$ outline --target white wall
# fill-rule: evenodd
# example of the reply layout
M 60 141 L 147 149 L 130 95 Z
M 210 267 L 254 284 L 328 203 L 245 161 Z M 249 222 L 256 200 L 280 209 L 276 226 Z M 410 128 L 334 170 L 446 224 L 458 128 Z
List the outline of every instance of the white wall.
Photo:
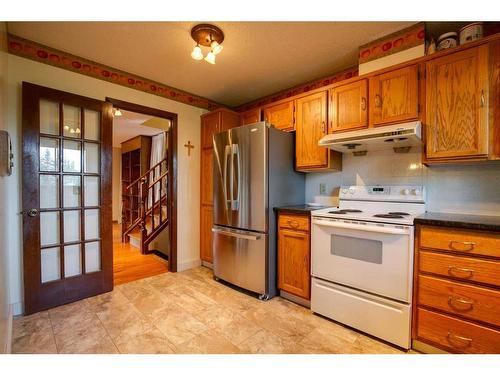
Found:
M 354 156 L 350 154 L 343 154 L 343 172 L 329 173 L 307 174 L 306 179 L 306 202 L 314 201 L 316 195 L 319 195 L 319 183 L 326 183 L 327 193 L 331 195 L 334 189 L 342 185 L 398 185 L 413 184 L 426 186 L 427 192 L 427 211 L 436 212 L 446 212 L 491 215 L 500 215 L 500 164 L 488 164 L 482 163 L 470 165 L 453 165 L 426 167 L 421 164 L 421 151 L 413 150 L 406 154 L 396 154 L 391 150 L 370 152 L 365 156 Z
M 15 178 L 11 176 L 0 177 L 0 354 L 10 351 L 10 345 L 9 340 L 11 328 L 11 317 L 9 301 L 9 291 L 7 274 L 8 258 L 8 222 L 7 207 L 8 201 L 7 196 L 7 184 Z M 7 130 L 7 103 L 6 99 L 7 85 L 7 76 L 8 70 L 6 46 L 6 27 L 5 22 L 0 22 L 0 130 Z
M 204 110 L 167 99 L 110 83 L 12 55 L 8 55 L 8 126 L 13 138 L 16 164 L 13 175 L 8 184 L 9 205 L 6 210 L 9 220 L 7 231 L 12 234 L 9 238 L 9 269 L 11 300 L 15 308 L 14 313 L 20 313 L 22 305 L 22 240 L 20 211 L 21 207 L 21 173 L 20 169 L 21 151 L 21 82 L 25 81 L 102 100 L 107 96 L 176 113 L 178 114 L 178 199 L 177 203 L 178 213 L 177 247 L 178 255 L 178 271 L 183 270 L 200 264 L 199 251 L 199 209 L 200 117 Z M 189 139 L 195 146 L 189 158 L 183 146 Z
M 113 164 L 112 179 L 112 195 L 113 193 L 112 202 L 112 220 L 121 223 L 121 200 L 122 196 L 121 177 L 121 148 L 117 147 L 113 147 L 112 164 Z

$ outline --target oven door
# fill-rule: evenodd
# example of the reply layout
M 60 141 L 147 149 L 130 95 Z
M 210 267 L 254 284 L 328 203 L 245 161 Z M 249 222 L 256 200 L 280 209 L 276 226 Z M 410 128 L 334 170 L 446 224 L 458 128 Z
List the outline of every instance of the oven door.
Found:
M 334 219 L 315 217 L 313 221 L 312 232 L 312 276 L 404 302 L 410 302 L 411 294 L 413 254 L 413 227 L 388 224 L 365 222 L 351 222 Z

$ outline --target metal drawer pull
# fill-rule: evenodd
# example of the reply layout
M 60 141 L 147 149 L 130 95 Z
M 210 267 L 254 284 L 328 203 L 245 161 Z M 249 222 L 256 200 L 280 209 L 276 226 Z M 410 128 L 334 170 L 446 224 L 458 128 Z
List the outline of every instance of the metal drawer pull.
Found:
M 475 242 L 469 241 L 459 241 L 451 240 L 449 243 L 450 248 L 454 250 L 464 251 L 468 251 L 473 250 L 473 249 L 476 244 Z M 469 248 L 465 249 L 458 249 L 453 246 L 455 244 L 463 244 L 461 245 L 469 246 Z
M 448 332 L 447 335 L 447 339 L 453 346 L 453 344 L 452 340 L 455 339 L 459 340 L 465 343 L 466 344 L 462 347 L 467 347 L 471 345 L 473 340 L 470 338 L 465 337 L 463 336 L 457 335 L 451 332 Z
M 456 276 L 456 275 L 453 274 L 453 271 L 456 271 L 468 273 L 470 275 L 464 276 L 457 276 L 457 277 L 467 278 L 471 278 L 472 277 L 474 272 L 476 272 L 472 269 L 464 268 L 453 266 L 449 266 L 448 269 L 448 274 L 450 274 L 452 276 Z
M 459 311 L 467 311 L 472 309 L 473 307 L 474 302 L 463 298 L 451 296 L 449 296 L 448 301 L 448 305 L 449 303 L 450 307 L 457 309 L 457 307 L 454 304 L 454 302 L 457 302 L 463 304 L 468 306 L 465 308 L 458 308 Z

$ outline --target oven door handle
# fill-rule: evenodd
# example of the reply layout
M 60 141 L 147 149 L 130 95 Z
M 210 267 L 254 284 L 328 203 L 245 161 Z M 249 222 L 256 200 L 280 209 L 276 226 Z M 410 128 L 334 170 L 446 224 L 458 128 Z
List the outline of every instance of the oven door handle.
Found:
M 348 229 L 364 231 L 380 233 L 389 234 L 393 234 L 408 235 L 410 230 L 404 229 L 385 227 L 381 227 L 368 225 L 364 225 L 344 223 L 321 220 L 316 219 L 312 222 L 317 225 L 343 229 Z

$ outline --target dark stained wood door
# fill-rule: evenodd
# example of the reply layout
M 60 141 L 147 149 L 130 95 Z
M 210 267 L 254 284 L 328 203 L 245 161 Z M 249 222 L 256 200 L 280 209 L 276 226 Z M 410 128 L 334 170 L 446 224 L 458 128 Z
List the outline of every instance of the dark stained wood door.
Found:
M 112 256 L 111 179 L 112 141 L 112 104 L 24 82 L 22 88 L 23 157 L 22 176 L 24 288 L 25 313 L 29 314 L 112 290 L 113 286 Z

